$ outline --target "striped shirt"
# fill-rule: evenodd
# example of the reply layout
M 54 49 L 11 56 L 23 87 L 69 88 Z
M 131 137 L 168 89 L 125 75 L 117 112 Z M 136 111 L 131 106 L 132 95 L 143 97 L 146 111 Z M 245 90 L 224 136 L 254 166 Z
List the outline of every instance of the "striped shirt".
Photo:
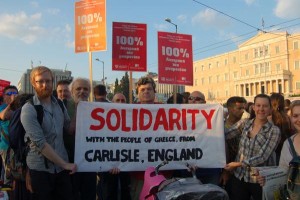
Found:
M 235 177 L 241 180 L 243 179 L 245 182 L 256 183 L 256 177 L 251 175 L 251 167 L 266 166 L 276 166 L 276 157 L 275 150 L 280 140 L 280 129 L 276 126 L 269 122 L 265 123 L 256 135 L 256 136 L 250 139 L 249 135 L 253 127 L 254 119 L 251 120 L 247 119 L 242 119 L 231 127 L 230 129 L 226 130 L 225 134 L 226 140 L 239 136 L 241 136 L 238 152 L 234 162 L 242 162 L 242 167 L 235 168 L 234 173 Z

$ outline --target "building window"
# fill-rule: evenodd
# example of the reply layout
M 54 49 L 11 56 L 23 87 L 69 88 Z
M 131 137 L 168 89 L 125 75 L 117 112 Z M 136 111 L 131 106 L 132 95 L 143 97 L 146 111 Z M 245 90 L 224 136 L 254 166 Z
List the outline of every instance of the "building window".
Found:
M 263 47 L 259 47 L 259 57 L 263 56 L 263 51 L 264 53 L 263 49 L 265 49 Z
M 249 76 L 250 72 L 249 74 L 249 69 L 247 69 L 246 72 L 246 76 Z
M 254 50 L 254 57 L 257 58 L 258 58 L 258 49 L 256 47 Z
M 225 91 L 225 96 L 228 97 L 228 90 Z
M 296 89 L 300 89 L 300 82 L 296 82 Z
M 209 62 L 208 68 L 211 69 L 211 64 Z
M 296 60 L 295 63 L 295 70 L 299 70 L 300 69 L 299 66 L 299 60 Z
M 198 84 L 198 80 L 196 78 L 195 80 L 195 86 L 199 85 Z
M 270 72 L 270 69 L 269 62 L 265 62 L 265 72 Z
M 276 46 L 275 49 L 276 54 L 278 54 L 280 51 L 279 46 Z
M 197 71 L 197 67 L 195 67 L 195 74 Z
M 233 57 L 233 63 L 236 63 L 236 57 Z
M 236 80 L 238 72 L 236 70 L 233 74 L 233 75 Z
M 227 65 L 227 59 L 225 59 L 224 64 Z
M 225 81 L 228 81 L 229 78 L 228 73 L 225 73 Z
M 264 55 L 268 55 L 268 46 L 264 46 Z
M 299 49 L 298 45 L 298 41 L 295 41 L 293 45 L 294 46 L 294 50 L 295 50 Z
M 259 74 L 259 65 L 257 64 L 255 64 L 255 74 Z
M 276 64 L 276 71 L 280 71 L 281 69 L 281 65 L 280 64 Z
M 209 76 L 209 84 L 212 83 L 212 78 L 213 77 Z
M 248 60 L 248 53 L 246 53 L 245 56 L 245 60 Z
M 203 72 L 204 70 L 204 65 L 201 66 L 202 70 Z
M 216 78 L 217 84 L 219 81 L 219 75 L 217 75 Z
M 265 73 L 265 67 L 261 62 L 260 65 L 260 73 Z
M 206 84 L 205 83 L 205 79 L 203 77 L 201 80 L 202 85 Z
M 216 65 L 218 68 L 219 66 L 219 62 L 217 60 Z

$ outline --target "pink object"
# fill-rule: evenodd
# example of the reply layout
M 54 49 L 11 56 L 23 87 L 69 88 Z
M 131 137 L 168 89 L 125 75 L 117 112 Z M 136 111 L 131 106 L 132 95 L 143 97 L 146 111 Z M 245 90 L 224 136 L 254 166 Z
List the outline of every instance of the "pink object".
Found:
M 144 184 L 141 192 L 139 198 L 139 200 L 154 200 L 154 194 L 156 194 L 159 186 L 162 182 L 166 180 L 166 178 L 162 175 L 156 175 L 155 172 L 155 167 L 148 167 L 145 172 L 144 177 Z

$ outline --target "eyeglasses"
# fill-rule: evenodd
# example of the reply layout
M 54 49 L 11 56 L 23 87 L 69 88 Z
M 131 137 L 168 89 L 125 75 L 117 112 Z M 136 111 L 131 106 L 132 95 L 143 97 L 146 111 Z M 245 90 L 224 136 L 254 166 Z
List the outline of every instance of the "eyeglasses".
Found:
M 117 99 L 114 101 L 119 102 L 125 103 L 126 102 L 125 99 Z
M 19 93 L 17 92 L 11 91 L 4 94 L 8 96 L 14 95 L 17 95 Z
M 187 99 L 190 100 L 201 101 L 205 101 L 201 98 L 199 97 L 195 97 L 191 96 Z
M 35 81 L 37 84 L 42 85 L 44 84 L 48 85 L 53 82 L 51 81 L 53 80 L 38 80 L 40 81 Z

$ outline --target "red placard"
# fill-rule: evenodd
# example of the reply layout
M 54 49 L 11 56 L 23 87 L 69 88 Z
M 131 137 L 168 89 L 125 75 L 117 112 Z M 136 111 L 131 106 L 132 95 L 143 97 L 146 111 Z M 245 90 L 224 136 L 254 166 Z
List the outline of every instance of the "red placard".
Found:
M 106 0 L 91 0 L 87 1 L 81 1 L 75 2 L 75 53 L 86 52 L 91 52 L 95 51 L 106 50 Z
M 113 29 L 112 64 L 112 70 L 125 71 L 131 71 L 146 72 L 147 70 L 147 28 L 146 24 L 129 23 L 117 22 L 113 22 Z
M 10 81 L 8 81 L 0 79 L 0 96 L 2 96 L 4 88 L 9 85 L 10 85 Z
M 165 32 L 158 32 L 158 53 L 159 83 L 167 84 L 184 85 L 193 85 L 193 64 L 192 43 L 192 36 L 190 35 L 173 33 Z

